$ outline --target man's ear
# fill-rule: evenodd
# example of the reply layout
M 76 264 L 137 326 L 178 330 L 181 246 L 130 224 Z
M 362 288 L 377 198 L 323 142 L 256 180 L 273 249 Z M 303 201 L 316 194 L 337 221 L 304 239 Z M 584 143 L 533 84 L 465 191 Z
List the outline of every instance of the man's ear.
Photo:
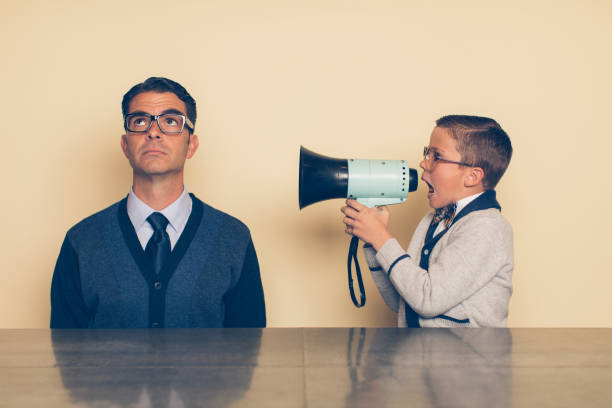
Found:
M 127 137 L 125 133 L 121 136 L 121 140 L 120 144 L 123 152 L 126 157 L 129 158 L 128 153 Z
M 468 172 L 464 178 L 464 187 L 473 187 L 478 185 L 482 183 L 484 176 L 484 170 L 479 167 L 471 167 Z
M 186 157 L 189 159 L 194 155 L 199 145 L 199 141 L 197 136 L 196 134 L 192 134 L 189 139 L 188 148 Z

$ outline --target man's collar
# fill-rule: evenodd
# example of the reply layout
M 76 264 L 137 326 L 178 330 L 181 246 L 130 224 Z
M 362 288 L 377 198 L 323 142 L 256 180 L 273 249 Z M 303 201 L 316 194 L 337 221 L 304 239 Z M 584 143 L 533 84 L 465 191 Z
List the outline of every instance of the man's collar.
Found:
M 192 205 L 192 201 L 185 187 L 180 196 L 171 204 L 158 212 L 162 213 L 168 220 L 170 225 L 175 231 L 179 231 L 186 224 Z M 148 216 L 152 213 L 156 211 L 139 198 L 134 192 L 132 187 L 127 199 L 127 213 L 136 231 L 139 231 L 147 221 Z

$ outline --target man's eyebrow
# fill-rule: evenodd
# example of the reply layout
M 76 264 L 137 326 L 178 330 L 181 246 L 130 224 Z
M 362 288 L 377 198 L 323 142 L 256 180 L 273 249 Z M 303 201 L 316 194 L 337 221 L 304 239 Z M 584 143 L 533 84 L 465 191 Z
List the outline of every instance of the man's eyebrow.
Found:
M 164 110 L 161 114 L 178 114 L 186 116 L 185 113 L 184 113 L 179 110 L 175 109 L 166 109 L 168 110 Z

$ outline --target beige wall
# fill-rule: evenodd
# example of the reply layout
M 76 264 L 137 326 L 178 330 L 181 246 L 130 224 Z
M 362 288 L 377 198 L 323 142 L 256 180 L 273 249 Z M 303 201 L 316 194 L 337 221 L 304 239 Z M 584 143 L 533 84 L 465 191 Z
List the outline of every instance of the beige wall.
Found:
M 416 168 L 436 117 L 452 112 L 494 116 L 510 134 L 516 152 L 509 169 L 498 188 L 499 199 L 515 233 L 515 290 L 510 307 L 510 326 L 612 326 L 612 288 L 610 232 L 612 135 L 608 124 L 612 109 L 612 4 L 608 1 L 526 1 L 521 5 L 492 6 L 489 1 L 454 2 L 378 1 L 132 1 L 0 1 L 1 121 L 2 223 L 0 269 L 0 328 L 48 326 L 50 278 L 65 231 L 77 221 L 125 196 L 130 186 L 131 171 L 119 148 L 121 127 L 120 98 L 129 87 L 151 75 L 169 76 L 185 85 L 198 101 L 200 149 L 187 165 L 186 186 L 203 200 L 242 219 L 251 229 L 260 260 L 270 326 L 394 326 L 395 317 L 386 308 L 366 272 L 367 307 L 357 311 L 348 298 L 345 261 L 348 244 L 339 213 L 341 199 L 298 210 L 298 151 L 300 143 L 317 152 L 338 157 L 406 159 Z M 406 247 L 417 221 L 429 210 L 422 185 L 406 204 L 392 208 L 392 231 Z

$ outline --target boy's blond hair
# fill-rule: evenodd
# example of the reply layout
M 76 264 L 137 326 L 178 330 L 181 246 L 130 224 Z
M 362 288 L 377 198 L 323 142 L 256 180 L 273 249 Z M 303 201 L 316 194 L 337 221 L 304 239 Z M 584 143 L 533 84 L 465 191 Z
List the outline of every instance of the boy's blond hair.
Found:
M 449 115 L 440 118 L 436 122 L 437 127 L 448 129 L 453 137 L 457 142 L 457 149 L 461 156 L 461 161 L 469 163 L 473 166 L 482 168 L 484 172 L 483 185 L 484 189 L 494 189 L 508 167 L 512 154 L 512 146 L 508 135 L 495 120 L 485 117 L 462 115 Z

